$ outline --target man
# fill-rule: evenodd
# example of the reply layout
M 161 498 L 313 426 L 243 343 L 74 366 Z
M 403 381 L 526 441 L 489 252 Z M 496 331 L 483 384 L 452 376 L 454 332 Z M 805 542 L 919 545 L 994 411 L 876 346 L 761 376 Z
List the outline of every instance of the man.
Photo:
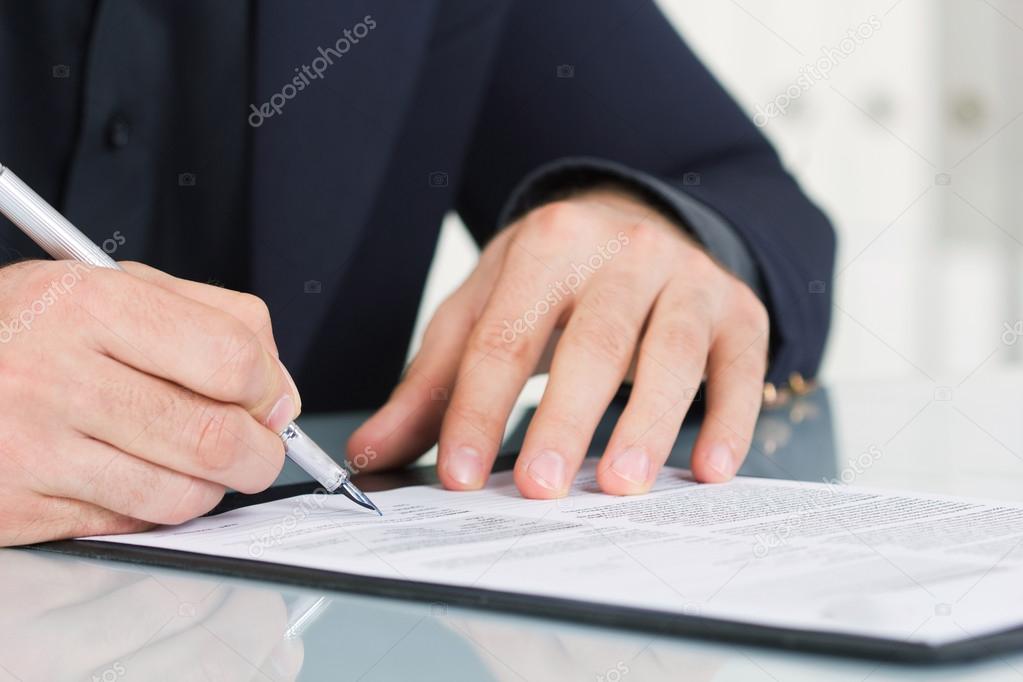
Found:
M 734 474 L 747 452 L 765 383 L 816 372 L 828 326 L 834 233 L 784 170 L 771 148 L 695 58 L 650 0 L 461 0 L 223 3 L 60 0 L 0 3 L 0 158 L 118 260 L 141 260 L 124 274 L 47 261 L 7 223 L 2 236 L 10 265 L 0 270 L 0 482 L 0 543 L 13 544 L 180 522 L 210 510 L 228 487 L 251 493 L 270 485 L 280 469 L 284 451 L 276 432 L 300 411 L 380 407 L 347 444 L 349 456 L 371 452 L 370 469 L 401 465 L 439 441 L 438 474 L 449 489 L 476 489 L 486 482 L 513 400 L 530 374 L 550 368 L 550 380 L 516 464 L 516 483 L 524 496 L 549 499 L 566 494 L 604 409 L 624 382 L 631 396 L 599 465 L 599 485 L 610 494 L 635 494 L 649 489 L 704 378 L 707 412 L 691 459 L 700 481 L 725 481 Z M 401 376 L 404 355 L 442 216 L 453 208 L 484 248 L 477 268 L 431 320 L 421 351 Z

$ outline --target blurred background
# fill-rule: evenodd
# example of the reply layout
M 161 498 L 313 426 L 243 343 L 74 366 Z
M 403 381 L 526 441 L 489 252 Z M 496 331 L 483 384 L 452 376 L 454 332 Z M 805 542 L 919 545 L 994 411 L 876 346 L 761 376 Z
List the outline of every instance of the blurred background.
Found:
M 854 3 L 822 3 L 815 0 L 658 0 L 662 8 L 695 51 L 776 146 L 789 169 L 834 222 L 839 237 L 831 339 L 820 378 L 831 383 L 890 378 L 917 379 L 955 387 L 975 372 L 1020 361 L 1023 351 L 1023 230 L 1020 217 L 1023 195 L 1016 176 L 1023 163 L 1023 90 L 1019 85 L 1023 51 L 1023 4 L 1016 0 L 860 0 Z M 420 315 L 419 333 L 433 308 L 472 270 L 478 251 L 455 216 L 446 222 Z

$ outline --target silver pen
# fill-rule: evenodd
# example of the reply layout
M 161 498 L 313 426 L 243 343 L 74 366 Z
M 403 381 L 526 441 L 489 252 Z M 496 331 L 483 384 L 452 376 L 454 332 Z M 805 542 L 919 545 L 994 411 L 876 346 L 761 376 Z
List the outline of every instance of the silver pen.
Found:
M 29 187 L 9 169 L 0 164 L 0 211 L 46 252 L 56 259 L 75 260 L 89 265 L 114 269 L 122 269 L 112 258 Z M 280 434 L 286 448 L 286 455 L 331 493 L 341 493 L 359 505 L 383 515 L 378 507 L 350 481 L 350 472 L 333 460 L 292 421 Z

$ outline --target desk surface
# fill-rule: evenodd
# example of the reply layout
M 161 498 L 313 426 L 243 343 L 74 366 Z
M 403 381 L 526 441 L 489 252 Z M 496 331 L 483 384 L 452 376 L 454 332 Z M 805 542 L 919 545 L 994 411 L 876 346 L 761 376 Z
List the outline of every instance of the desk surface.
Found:
M 269 583 L 79 559 L 25 550 L 0 550 L 0 680 L 94 679 L 99 680 L 213 679 L 504 680 L 605 680 L 609 682 L 671 678 L 757 681 L 839 679 L 1018 679 L 1023 673 L 1023 653 L 975 663 L 935 668 L 920 668 L 657 636 L 571 623 L 346 594 L 315 592 Z M 821 390 L 764 413 L 758 426 L 755 446 L 741 474 L 820 481 L 835 479 L 867 485 L 1023 501 L 1023 374 L 990 368 L 946 387 L 927 382 L 849 384 Z M 283 640 L 289 606 L 323 596 L 331 601 L 299 640 Z M 358 420 L 351 417 L 308 417 L 302 423 L 319 441 L 339 442 Z M 696 427 L 686 426 L 670 462 L 685 467 Z M 301 473 L 288 468 L 281 482 L 299 481 Z M 605 427 L 593 443 L 597 452 L 608 432 Z

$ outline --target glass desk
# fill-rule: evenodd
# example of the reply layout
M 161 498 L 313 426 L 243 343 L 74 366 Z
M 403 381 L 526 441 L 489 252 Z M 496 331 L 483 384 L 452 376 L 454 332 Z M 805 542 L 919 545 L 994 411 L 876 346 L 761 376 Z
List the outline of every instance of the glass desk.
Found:
M 963 679 L 1018 679 L 1023 673 L 1023 653 L 953 666 L 918 667 L 678 638 L 434 604 L 301 589 L 279 584 L 12 549 L 0 552 L 0 680 L 58 680 L 257 679 L 446 680 L 607 681 L 667 679 L 708 680 L 810 680 Z M 741 473 L 746 475 L 833 481 L 1023 501 L 1023 374 L 990 368 L 949 387 L 923 382 L 847 384 L 819 390 L 763 413 L 753 449 Z M 302 425 L 326 446 L 341 442 L 362 416 L 304 416 Z M 685 426 L 670 463 L 685 467 L 696 426 Z M 592 448 L 599 454 L 618 408 L 613 407 Z M 305 623 L 289 622 L 289 614 L 311 609 L 319 615 Z M 300 482 L 304 475 L 289 466 L 282 474 L 281 484 Z M 396 480 L 363 478 L 359 482 L 368 491 Z M 429 468 L 400 476 L 429 479 Z M 521 429 L 508 444 L 512 451 Z

